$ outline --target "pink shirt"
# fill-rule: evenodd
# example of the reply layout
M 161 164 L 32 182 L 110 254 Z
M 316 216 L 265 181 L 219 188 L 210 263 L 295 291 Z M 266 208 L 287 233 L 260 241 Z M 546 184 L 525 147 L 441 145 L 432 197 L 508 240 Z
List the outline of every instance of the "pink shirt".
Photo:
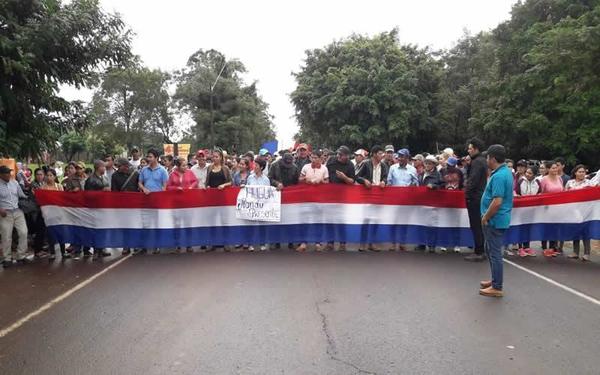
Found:
M 322 165 L 318 169 L 313 168 L 312 163 L 304 165 L 301 171 L 301 176 L 306 177 L 306 180 L 315 183 L 323 183 L 325 179 L 329 178 L 328 170 L 326 166 Z
M 550 179 L 550 176 L 546 176 L 541 179 L 540 183 L 541 193 L 551 193 L 560 192 L 564 190 L 562 178 L 558 177 L 554 181 Z
M 178 169 L 173 169 L 173 170 L 169 177 L 167 184 L 167 190 L 191 189 L 198 187 L 198 180 L 195 175 L 192 171 L 188 169 L 182 174 L 180 173 Z

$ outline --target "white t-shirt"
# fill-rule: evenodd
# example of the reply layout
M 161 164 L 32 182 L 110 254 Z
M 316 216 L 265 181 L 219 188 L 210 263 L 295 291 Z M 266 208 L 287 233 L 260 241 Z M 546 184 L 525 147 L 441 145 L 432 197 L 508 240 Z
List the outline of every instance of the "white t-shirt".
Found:
M 206 182 L 208 171 L 208 164 L 206 164 L 204 168 L 202 168 L 197 164 L 193 166 L 192 166 L 191 170 L 194 174 L 198 180 L 198 186 L 201 188 L 206 187 Z
M 320 166 L 320 168 L 313 168 L 311 163 L 304 166 L 301 171 L 301 176 L 306 178 L 306 180 L 312 183 L 323 183 L 325 179 L 329 178 L 328 168 L 323 165 Z
M 134 170 L 139 168 L 141 161 L 141 159 L 136 160 L 130 159 L 129 162 L 131 166 Z

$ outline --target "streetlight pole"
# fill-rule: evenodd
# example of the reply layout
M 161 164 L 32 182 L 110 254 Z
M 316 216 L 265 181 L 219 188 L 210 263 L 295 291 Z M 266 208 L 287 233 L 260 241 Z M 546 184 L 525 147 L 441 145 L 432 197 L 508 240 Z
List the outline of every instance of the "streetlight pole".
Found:
M 228 62 L 229 61 L 225 61 L 220 71 L 213 84 L 211 85 L 210 90 L 210 130 L 209 132 L 210 136 L 210 140 L 213 144 L 213 147 L 216 147 L 215 141 L 214 120 L 214 89 L 224 70 Z

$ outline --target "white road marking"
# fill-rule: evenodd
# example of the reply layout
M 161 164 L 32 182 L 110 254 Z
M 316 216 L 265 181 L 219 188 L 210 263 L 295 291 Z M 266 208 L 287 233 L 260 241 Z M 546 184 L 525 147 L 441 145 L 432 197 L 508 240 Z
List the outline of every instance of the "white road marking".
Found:
M 101 276 L 119 265 L 132 256 L 128 255 L 112 264 L 106 268 L 70 289 L 39 308 L 20 319 L 11 325 L 1 330 L 0 331 L 0 338 L 2 338 L 19 328 L 26 323 L 37 316 L 48 310 L 58 303 L 64 300 L 79 290 L 88 285 Z
M 545 281 L 566 291 L 599 306 L 600 306 L 600 300 L 597 299 L 574 289 L 557 281 L 527 268 L 504 258 L 504 262 L 511 265 L 540 279 Z

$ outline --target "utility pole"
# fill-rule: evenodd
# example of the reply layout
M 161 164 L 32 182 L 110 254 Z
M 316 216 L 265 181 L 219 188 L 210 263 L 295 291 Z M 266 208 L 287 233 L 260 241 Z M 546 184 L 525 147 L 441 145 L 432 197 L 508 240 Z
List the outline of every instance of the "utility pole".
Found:
M 211 85 L 210 90 L 210 127 L 209 131 L 210 141 L 213 145 L 214 148 L 216 146 L 215 141 L 214 118 L 214 89 L 226 66 L 228 62 L 229 61 L 225 61 L 220 71 L 213 84 Z

